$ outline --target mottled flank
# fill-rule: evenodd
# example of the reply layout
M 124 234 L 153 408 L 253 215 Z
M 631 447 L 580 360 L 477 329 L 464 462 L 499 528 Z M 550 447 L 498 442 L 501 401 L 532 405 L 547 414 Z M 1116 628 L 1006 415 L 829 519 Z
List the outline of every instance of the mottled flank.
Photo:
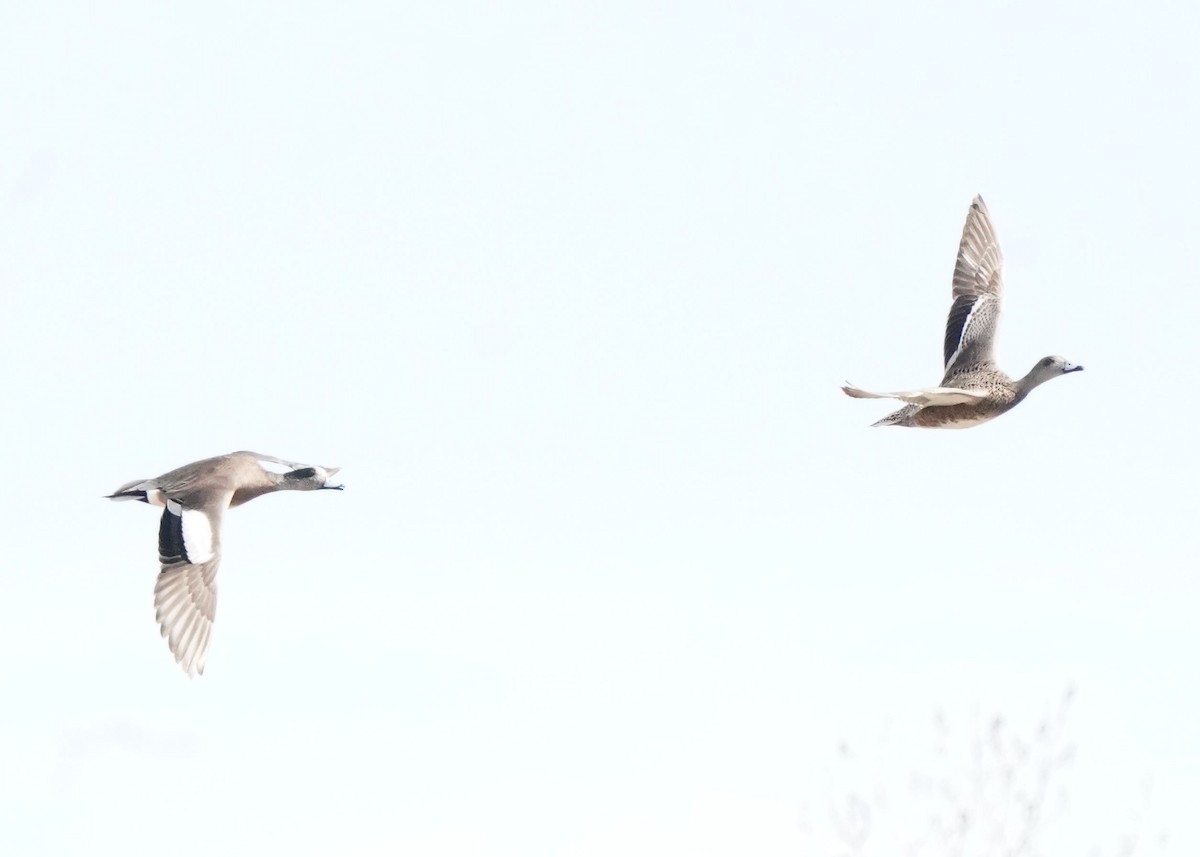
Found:
M 967 428 L 986 422 L 1016 407 L 1035 387 L 1052 378 L 1083 369 L 1059 356 L 1044 357 L 1022 378 L 1013 380 L 994 364 L 994 339 L 1003 297 L 1002 258 L 995 231 L 982 198 L 977 196 L 971 206 L 961 239 L 953 277 L 952 300 L 943 344 L 944 376 L 938 387 L 891 393 L 873 393 L 847 384 L 842 390 L 853 398 L 892 398 L 907 402 L 906 406 L 873 424 L 880 427 L 890 425 L 927 428 Z
M 945 407 L 919 408 L 906 422 L 897 424 L 914 427 L 935 428 L 966 428 L 978 425 L 1001 414 L 1008 408 L 985 411 L 978 406 L 968 405 L 958 405 Z

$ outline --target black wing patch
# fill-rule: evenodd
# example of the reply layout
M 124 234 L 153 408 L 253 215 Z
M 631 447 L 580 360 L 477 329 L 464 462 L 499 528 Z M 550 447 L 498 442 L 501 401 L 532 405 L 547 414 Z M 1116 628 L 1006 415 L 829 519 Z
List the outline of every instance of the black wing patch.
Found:
M 164 565 L 185 564 L 190 562 L 187 553 L 183 535 L 182 508 L 179 504 L 169 500 L 160 520 L 159 541 L 160 562 Z
M 965 333 L 965 328 L 979 297 L 975 295 L 961 295 L 954 300 L 948 316 L 944 345 L 944 364 L 947 368 L 951 359 L 959 347 Z
M 285 478 L 290 479 L 308 479 L 314 477 L 316 474 L 316 470 L 311 467 L 307 467 L 290 471 L 285 474 Z

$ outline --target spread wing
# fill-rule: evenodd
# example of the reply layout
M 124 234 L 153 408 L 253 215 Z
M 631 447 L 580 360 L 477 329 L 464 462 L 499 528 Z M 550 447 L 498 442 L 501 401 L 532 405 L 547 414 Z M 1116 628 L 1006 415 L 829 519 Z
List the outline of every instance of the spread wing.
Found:
M 156 618 L 176 660 L 190 676 L 203 673 L 215 610 L 217 593 L 215 578 L 219 563 L 219 529 L 223 510 L 228 504 L 228 496 L 196 509 L 174 499 L 168 499 L 160 522 L 159 547 L 161 570 L 155 586 Z
M 993 341 L 1000 314 L 1003 288 L 1003 261 L 997 238 L 986 206 L 981 196 L 976 196 L 970 208 L 961 239 L 953 277 L 952 304 L 947 321 L 944 345 L 945 368 L 948 374 L 952 366 L 968 366 L 993 363 Z
M 890 398 L 921 406 L 948 406 L 975 403 L 987 396 L 987 390 L 975 389 L 943 387 L 894 392 L 872 392 L 847 384 L 841 388 L 845 394 L 854 398 Z

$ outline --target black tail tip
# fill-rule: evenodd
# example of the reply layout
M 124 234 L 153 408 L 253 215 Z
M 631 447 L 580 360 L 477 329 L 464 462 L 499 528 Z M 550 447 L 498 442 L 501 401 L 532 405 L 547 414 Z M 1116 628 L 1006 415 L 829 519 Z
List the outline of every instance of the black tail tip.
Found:
M 116 492 L 109 495 L 105 495 L 105 499 L 124 500 L 137 500 L 143 502 L 148 502 L 146 490 L 131 490 L 133 491 Z

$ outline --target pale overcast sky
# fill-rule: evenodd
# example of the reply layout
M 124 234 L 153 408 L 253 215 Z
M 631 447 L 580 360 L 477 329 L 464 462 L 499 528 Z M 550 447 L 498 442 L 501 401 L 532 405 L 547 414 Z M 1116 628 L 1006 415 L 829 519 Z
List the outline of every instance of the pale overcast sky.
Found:
M 1017 801 L 978 785 L 996 772 L 971 749 L 996 714 L 1034 745 L 1022 776 L 1074 749 L 1054 774 L 1037 854 L 1200 854 L 1193 817 L 1200 788 L 1194 404 L 1179 392 L 1197 362 L 1200 6 L 1179 3 L 448 2 L 432 3 L 10 4 L 0 12 L 0 374 L 6 399 L 5 571 L 0 577 L 0 852 L 6 855 L 476 855 L 484 857 L 1000 853 L 982 827 L 956 852 L 928 833 L 948 812 L 938 777 L 1017 817 Z M 124 482 L 239 448 L 343 468 L 346 492 L 267 496 L 226 517 L 219 611 L 206 676 L 190 682 L 173 662 L 153 620 L 157 510 L 101 499 Z M 868 429 L 891 405 L 845 398 L 842 381 L 887 390 L 937 384 L 955 248 L 974 194 L 986 197 L 1005 252 L 1007 300 L 998 357 L 1013 375 L 1056 353 L 1087 369 L 1039 389 L 1015 412 L 968 432 Z M 1056 713 L 1067 688 L 1076 690 L 1064 723 Z M 1043 718 L 1062 731 L 1036 740 Z

